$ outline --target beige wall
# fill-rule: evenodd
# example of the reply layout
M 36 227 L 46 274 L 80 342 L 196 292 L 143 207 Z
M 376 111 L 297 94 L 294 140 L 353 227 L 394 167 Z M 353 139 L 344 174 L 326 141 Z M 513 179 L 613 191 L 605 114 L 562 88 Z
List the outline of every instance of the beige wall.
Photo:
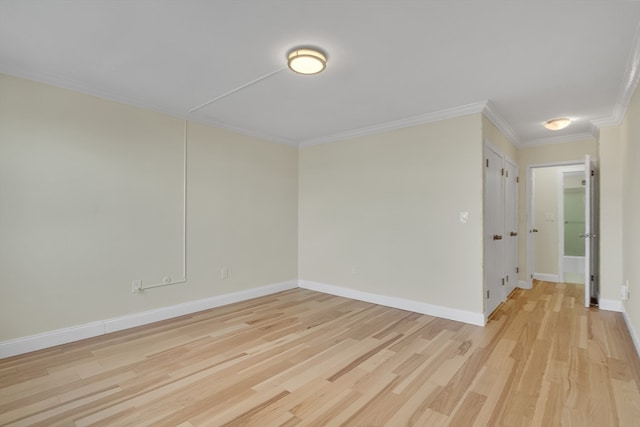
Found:
M 623 283 L 623 247 L 622 196 L 623 192 L 622 177 L 623 159 L 620 126 L 601 128 L 598 147 L 598 154 L 600 166 L 600 216 L 599 231 L 600 253 L 600 288 L 601 298 L 612 300 L 620 300 L 620 287 Z
M 137 295 L 131 294 L 131 280 L 142 279 L 144 285 L 159 283 L 165 275 L 178 280 L 182 275 L 183 121 L 168 116 L 0 74 L 0 244 L 0 341 L 19 337 L 297 278 L 297 149 L 190 123 L 188 142 L 188 283 L 150 290 Z M 229 278 L 220 280 L 220 267 L 229 268 Z
M 526 240 L 528 232 L 527 225 L 527 201 L 526 192 L 528 176 L 528 167 L 532 165 L 548 164 L 552 163 L 572 161 L 583 161 L 586 154 L 588 154 L 595 159 L 597 158 L 597 143 L 595 139 L 590 140 L 544 145 L 533 146 L 520 148 L 518 152 L 518 162 L 520 181 L 518 192 L 519 192 L 519 252 L 520 280 L 524 281 L 531 272 L 527 272 L 527 255 Z
M 640 198 L 640 90 L 636 89 L 628 108 L 623 122 L 620 128 L 620 132 L 622 167 L 622 226 L 623 248 L 623 281 L 629 281 L 630 291 L 630 298 L 625 304 L 625 308 L 637 334 L 640 330 Z
M 301 148 L 300 152 L 299 269 L 300 279 L 383 295 L 405 298 L 436 305 L 479 313 L 483 311 L 482 288 L 482 126 L 481 113 L 341 142 Z M 469 212 L 469 223 L 460 223 L 459 213 L 463 211 Z
M 131 294 L 131 280 L 142 279 L 145 285 L 159 283 L 165 275 L 178 280 L 182 274 L 183 120 L 0 74 L 0 330 L 0 341 L 288 280 L 303 279 L 474 312 L 482 313 L 482 140 L 519 162 L 520 267 L 526 266 L 526 174 L 528 165 L 582 159 L 586 153 L 601 159 L 601 297 L 617 300 L 619 284 L 628 279 L 633 287 L 627 310 L 640 313 L 640 282 L 638 237 L 638 150 L 640 110 L 637 92 L 621 126 L 602 129 L 598 148 L 594 140 L 516 149 L 485 116 L 478 114 L 300 150 L 194 123 L 188 123 L 188 283 Z M 470 212 L 470 222 L 462 225 L 458 213 Z M 229 277 L 222 281 L 219 269 L 228 267 Z M 632 314 L 637 329 L 640 325 L 640 315 Z

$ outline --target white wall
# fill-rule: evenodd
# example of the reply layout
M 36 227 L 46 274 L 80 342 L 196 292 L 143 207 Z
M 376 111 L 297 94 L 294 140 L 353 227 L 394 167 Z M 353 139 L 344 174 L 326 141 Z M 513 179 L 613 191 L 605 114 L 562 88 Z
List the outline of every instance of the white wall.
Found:
M 483 312 L 482 288 L 482 122 L 480 113 L 468 116 L 335 143 L 300 148 L 299 272 L 301 279 L 382 295 L 397 297 L 475 313 Z M 463 225 L 458 218 L 461 211 L 469 212 L 469 222 Z
M 182 275 L 183 121 L 176 118 L 0 74 L 0 304 L 0 341 L 118 316 L 297 278 L 297 149 L 191 123 L 188 138 L 188 283 L 131 294 L 131 280 L 142 279 L 144 285 L 159 283 L 165 275 L 178 280 Z M 220 267 L 229 268 L 229 278 L 221 281 Z

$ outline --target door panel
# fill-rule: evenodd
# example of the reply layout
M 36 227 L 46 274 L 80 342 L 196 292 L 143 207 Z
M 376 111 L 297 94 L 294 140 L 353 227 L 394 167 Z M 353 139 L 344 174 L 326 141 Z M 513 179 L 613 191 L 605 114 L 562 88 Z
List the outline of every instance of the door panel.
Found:
M 485 156 L 484 205 L 484 263 L 485 301 L 485 315 L 491 314 L 504 298 L 502 281 L 504 268 L 504 213 L 502 167 L 502 157 L 486 146 L 484 152 Z
M 518 258 L 518 243 L 517 186 L 517 166 L 508 160 L 505 160 L 505 175 L 504 180 L 505 184 L 504 201 L 504 243 L 505 259 L 504 263 L 505 273 L 505 282 L 504 293 L 505 297 L 511 293 L 515 288 L 518 282 L 518 274 L 517 270 Z

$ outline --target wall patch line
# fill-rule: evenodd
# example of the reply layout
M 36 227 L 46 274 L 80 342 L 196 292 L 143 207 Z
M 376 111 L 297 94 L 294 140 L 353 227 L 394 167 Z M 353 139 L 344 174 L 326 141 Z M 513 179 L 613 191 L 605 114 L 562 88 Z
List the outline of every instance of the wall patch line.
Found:
M 185 118 L 183 129 L 183 202 L 182 241 L 182 278 L 173 281 L 169 275 L 164 276 L 161 283 L 145 286 L 144 287 L 141 280 L 134 280 L 132 283 L 132 293 L 138 293 L 147 289 L 155 288 L 185 283 L 187 282 L 187 157 L 188 155 L 187 144 L 188 122 Z

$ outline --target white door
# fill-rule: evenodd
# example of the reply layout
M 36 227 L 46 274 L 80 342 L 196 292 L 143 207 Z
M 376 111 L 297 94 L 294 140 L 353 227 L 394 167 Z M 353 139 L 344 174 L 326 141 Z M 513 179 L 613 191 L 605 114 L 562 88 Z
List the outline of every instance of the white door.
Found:
M 585 233 L 583 237 L 585 238 L 585 284 L 584 301 L 585 307 L 589 307 L 592 303 L 597 305 L 599 296 L 598 270 L 599 254 L 597 218 L 598 206 L 598 191 L 597 170 L 591 160 L 589 154 L 585 158 Z
M 504 222 L 502 165 L 503 161 L 501 156 L 486 146 L 484 152 L 485 167 L 484 182 L 484 267 L 485 301 L 485 315 L 490 315 L 504 299 L 503 283 L 504 259 Z
M 505 158 L 504 165 L 505 172 L 504 181 L 505 185 L 504 198 L 504 246 L 505 256 L 504 265 L 505 281 L 504 294 L 506 298 L 515 288 L 518 282 L 518 236 L 517 183 L 517 165 Z

